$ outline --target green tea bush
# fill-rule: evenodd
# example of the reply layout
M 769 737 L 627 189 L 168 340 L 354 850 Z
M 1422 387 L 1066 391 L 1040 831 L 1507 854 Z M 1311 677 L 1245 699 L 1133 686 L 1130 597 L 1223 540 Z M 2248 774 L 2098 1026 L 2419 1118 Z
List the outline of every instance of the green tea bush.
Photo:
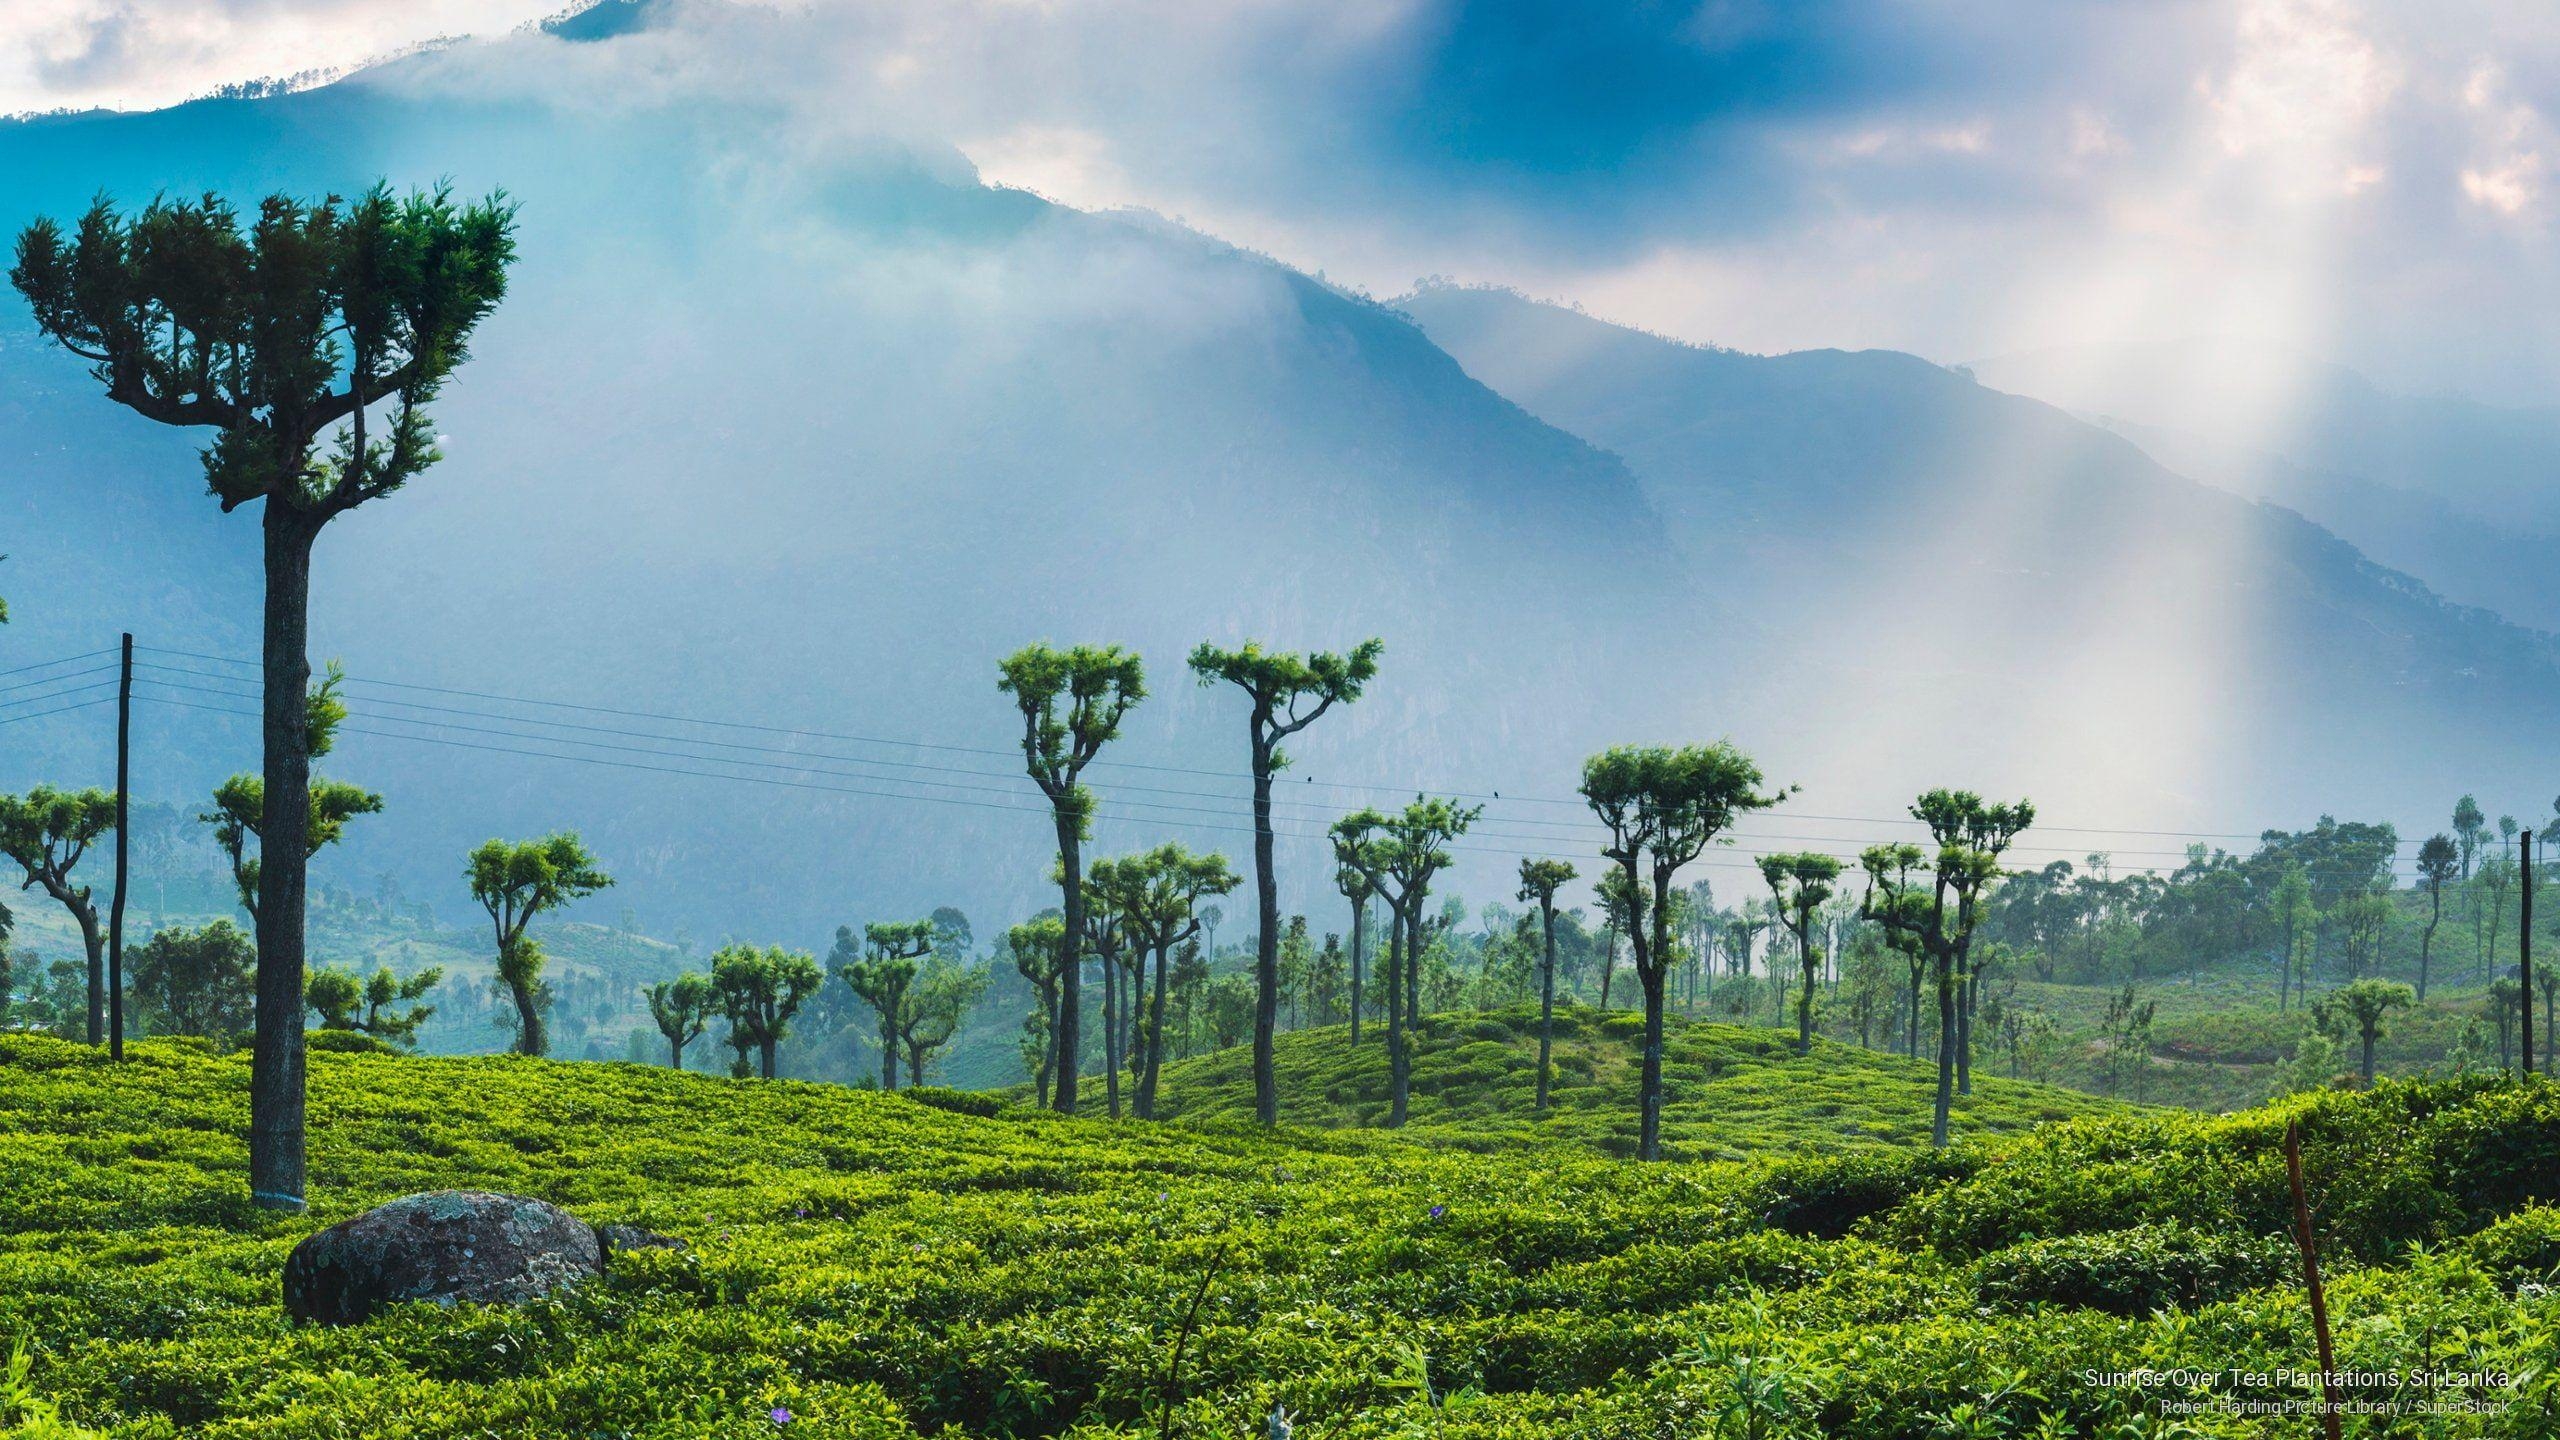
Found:
M 1306 1440 L 1702 1440 L 1729 1435 L 1931 1440 L 1947 1435 L 2307 1437 L 2250 1417 L 2202 1414 L 2164 1431 L 2149 1394 L 2085 1383 L 2093 1370 L 2308 1366 L 2313 1352 L 2305 1309 L 2277 1250 L 2283 1121 L 2304 1124 L 2343 1363 L 2366 1367 L 2505 1368 L 2522 1377 L 2508 1410 L 2349 1425 L 2350 1440 L 2546 1440 L 2560 1303 L 2533 1273 L 2552 1250 L 2560 1176 L 2494 1160 L 2476 1177 L 2442 1169 L 2460 1157 L 2546 1154 L 2557 1126 L 2547 1083 L 2397 1085 L 2231 1118 L 2106 1114 L 1980 1137 L 1941 1154 L 1871 1139 L 1780 1159 L 1639 1166 L 1597 1158 L 1589 1139 L 1623 1133 L 1605 1109 L 1533 1117 L 1502 1102 L 1444 1136 L 1258 1127 L 1211 1106 L 1177 1124 L 958 1111 L 926 1095 L 708 1076 L 628 1064 L 313 1053 L 310 1216 L 255 1211 L 245 1203 L 245 1056 L 144 1042 L 118 1067 L 82 1045 L 0 1034 L 0 1333 L 31 1341 L 20 1389 L 70 1425 L 122 1440 L 689 1440 L 698 1437 L 1170 1440 L 1251 1434 L 1282 1404 Z M 602 1280 L 523 1308 L 402 1306 L 351 1329 L 291 1326 L 277 1304 L 284 1256 L 312 1230 L 404 1193 L 449 1185 L 511 1191 L 684 1239 L 688 1249 L 628 1251 Z M 1897 1079 L 1844 1052 L 1849 1089 L 1771 1049 L 1694 1026 L 1682 1041 L 1724 1067 L 1714 1101 L 1681 1120 L 1695 1154 L 1724 1126 L 1758 1126 L 1763 1149 L 1810 1111 Z M 1501 1046 L 1454 1026 L 1435 1047 Z
M 938 1086 L 913 1086 L 897 1093 L 911 1102 L 954 1113 L 991 1119 L 1005 1108 L 1001 1097 L 985 1092 L 957 1090 Z
M 2277 1237 L 2252 1238 L 2199 1232 L 2180 1225 L 2144 1225 L 2121 1230 L 2025 1242 L 1975 1261 L 1970 1272 L 1984 1300 L 2007 1309 L 2049 1304 L 2092 1308 L 2127 1317 L 2174 1307 L 2191 1308 L 2283 1282 L 2298 1261 L 2291 1243 Z

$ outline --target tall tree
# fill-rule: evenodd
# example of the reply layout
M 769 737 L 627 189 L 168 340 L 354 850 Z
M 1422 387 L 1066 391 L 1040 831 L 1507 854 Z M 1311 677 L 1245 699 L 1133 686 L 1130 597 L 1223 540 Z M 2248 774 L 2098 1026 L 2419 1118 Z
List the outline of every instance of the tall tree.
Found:
M 328 521 L 396 490 L 439 459 L 427 407 L 466 355 L 469 336 L 502 298 L 514 250 L 514 207 L 502 197 L 458 206 L 444 189 L 398 196 L 380 185 L 353 202 L 269 196 L 247 221 L 225 200 L 156 201 L 129 217 L 101 198 L 70 231 L 41 218 L 18 235 L 10 281 L 31 305 L 39 331 L 90 363 L 108 398 L 157 423 L 216 430 L 202 457 L 206 485 L 225 513 L 261 501 L 264 545 L 262 835 L 270 859 L 259 878 L 257 1031 L 252 1066 L 250 1186 L 257 1204 L 300 1210 L 305 1186 L 303 1013 L 309 761 L 304 713 L 311 555 Z
M 905 922 L 877 922 L 866 925 L 858 954 L 852 954 L 850 930 L 839 928 L 834 973 L 875 1012 L 878 1043 L 882 1052 L 881 1089 L 896 1091 L 902 1037 L 909 1023 L 919 959 L 931 952 L 936 938 L 932 920 Z
M 1999 856 L 2033 820 L 2034 808 L 2028 801 L 2005 804 L 1986 803 L 1975 793 L 1940 789 L 1925 793 L 1912 808 L 1912 815 L 1928 827 L 1937 846 L 1934 855 L 1910 843 L 1870 846 L 1860 858 L 1870 882 L 1860 914 L 1913 948 L 1905 953 L 1925 958 L 1935 975 L 1939 1004 L 1939 1076 L 1933 1111 L 1933 1146 L 1947 1145 L 1959 1050 L 1964 1047 L 1957 1002 L 1960 985 L 1965 984 L 1972 937 L 1982 917 L 1982 898 L 1999 876 Z
M 1351 943 L 1349 957 L 1349 1037 L 1352 1044 L 1358 1044 L 1363 1016 L 1366 951 L 1366 926 L 1369 904 L 1377 892 L 1372 868 L 1355 863 L 1355 856 L 1346 849 L 1347 841 L 1337 832 L 1331 836 L 1336 860 L 1336 888 L 1352 906 Z
M 651 1017 L 669 1046 L 670 1067 L 682 1071 L 685 1048 L 703 1033 L 719 999 L 708 976 L 689 971 L 674 978 L 648 986 L 645 993 Z
M 2460 879 L 2469 880 L 2475 857 L 2483 842 L 2487 828 L 2487 817 L 2472 794 L 2465 794 L 2458 801 L 2452 816 L 2453 832 L 2459 847 L 2460 865 Z
M 76 882 L 73 874 L 90 844 L 113 830 L 116 816 L 115 795 L 103 790 L 62 791 L 39 784 L 23 797 L 0 795 L 0 851 L 23 870 L 22 889 L 40 889 L 70 912 L 79 930 L 86 955 L 86 1036 L 90 1045 L 104 1043 L 104 936 L 90 886 Z
M 712 955 L 710 976 L 733 1042 L 742 1055 L 750 1048 L 757 1052 L 761 1077 L 775 1079 L 778 1048 L 800 1008 L 823 982 L 823 974 L 814 956 L 780 947 L 736 944 L 720 948 Z
M 1551 1084 L 1551 1057 L 1556 959 L 1556 897 L 1561 887 L 1577 877 L 1576 867 L 1563 860 L 1524 858 L 1519 865 L 1520 889 L 1516 898 L 1539 906 L 1543 951 L 1540 966 L 1540 1027 L 1535 1109 L 1542 1111 L 1549 1107 Z
M 1671 893 L 1674 877 L 1744 814 L 1775 806 L 1789 791 L 1759 792 L 1764 776 L 1744 753 L 1722 742 L 1704 746 L 1620 746 L 1593 756 L 1584 763 L 1580 791 L 1610 836 L 1602 852 L 1622 875 L 1634 908 L 1627 931 L 1646 1008 L 1641 1070 L 1639 1157 L 1650 1162 L 1661 1159 L 1662 1063 L 1665 976 L 1673 958 Z
M 1076 1110 L 1081 1029 L 1081 965 L 1087 946 L 1080 846 L 1088 836 L 1095 798 L 1079 779 L 1105 744 L 1115 737 L 1128 711 L 1147 694 L 1140 657 L 1117 646 L 1078 646 L 1064 651 L 1036 643 L 1001 661 L 999 690 L 1014 697 L 1025 727 L 1022 742 L 1027 771 L 1051 803 L 1057 842 L 1062 909 L 1060 990 L 1054 1043 L 1058 1058 L 1054 1103 L 1059 1112 L 1071 1114 Z
M 2451 836 L 2439 833 L 2422 842 L 2417 858 L 2422 884 L 2429 897 L 2430 915 L 2422 934 L 2421 957 L 2416 993 L 2417 1001 L 2424 1002 L 2429 982 L 2432 941 L 2440 923 L 2444 888 L 2457 878 L 2459 859 L 2456 843 Z
M 1164 1026 L 1172 952 L 1201 934 L 1201 900 L 1230 893 L 1242 882 L 1221 854 L 1196 854 L 1173 842 L 1150 851 L 1095 865 L 1095 887 L 1107 892 L 1127 943 L 1142 971 L 1152 960 L 1152 985 L 1141 985 L 1142 1010 L 1135 1112 L 1139 1119 L 1153 1118 L 1165 1045 Z
M 1280 922 L 1271 813 L 1273 774 L 1290 763 L 1279 743 L 1310 725 L 1335 705 L 1354 702 L 1375 673 L 1383 642 L 1373 637 L 1358 644 L 1347 656 L 1321 652 L 1300 655 L 1264 651 L 1256 641 L 1229 651 L 1204 642 L 1189 656 L 1189 664 L 1203 686 L 1223 682 L 1235 685 L 1249 698 L 1249 755 L 1253 790 L 1254 854 L 1259 919 L 1255 981 L 1254 1070 L 1257 1118 L 1265 1125 L 1277 1123 L 1279 1104 L 1273 1051 L 1279 993 L 1278 954 Z
M 1815 913 L 1832 896 L 1842 867 L 1838 859 L 1826 854 L 1809 852 L 1794 854 L 1773 854 L 1760 857 L 1759 868 L 1771 891 L 1776 915 L 1796 941 L 1801 979 L 1798 997 L 1799 1053 L 1810 1054 L 1812 1033 L 1812 996 L 1821 955 L 1814 938 Z
M 545 1017 L 552 993 L 543 978 L 545 956 L 539 941 L 526 932 L 537 916 L 612 885 L 613 879 L 603 871 L 574 832 L 565 832 L 518 843 L 493 838 L 471 851 L 464 874 L 472 896 L 487 911 L 493 927 L 497 976 L 516 1007 L 517 1053 L 539 1057 L 547 1052 Z

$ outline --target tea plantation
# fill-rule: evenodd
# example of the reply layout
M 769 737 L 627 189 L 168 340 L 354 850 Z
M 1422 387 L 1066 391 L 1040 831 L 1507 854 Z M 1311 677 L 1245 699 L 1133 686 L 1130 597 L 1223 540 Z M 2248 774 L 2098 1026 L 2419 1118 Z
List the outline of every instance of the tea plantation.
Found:
M 243 1195 L 246 1060 L 155 1041 L 118 1069 L 79 1045 L 0 1037 L 0 1333 L 30 1347 L 29 1378 L 0 1392 L 21 1433 L 173 1437 L 542 1437 L 1249 1436 L 1285 1405 L 1303 1437 L 2314 1436 L 2309 1419 L 2153 1412 L 2157 1400 L 2208 1398 L 2203 1371 L 2310 1369 L 2314 1340 L 2284 1230 L 2283 1118 L 2302 1119 L 2342 1369 L 2371 1372 L 2501 1372 L 2440 1413 L 2351 1418 L 2349 1436 L 2549 1437 L 2560 1325 L 2560 1086 L 2457 1080 L 2321 1095 L 2225 1120 L 2148 1111 L 2064 1121 L 1939 1152 L 1871 1147 L 1754 1162 L 1641 1166 L 1558 1145 L 1482 1154 L 1370 1133 L 969 1114 L 981 1098 L 710 1078 L 626 1065 L 314 1054 L 311 1216 L 256 1213 Z M 354 1329 L 294 1328 L 278 1311 L 278 1269 L 302 1235 L 400 1193 L 448 1185 L 511 1190 L 684 1238 L 690 1250 L 628 1254 L 604 1281 L 527 1309 L 406 1307 Z M 2106 1380 L 2148 1366 L 2182 1375 L 2148 1392 Z
M 1678 1160 L 1737 1159 L 1766 1154 L 1886 1144 L 1927 1144 L 1936 1065 L 1819 1038 L 1811 1055 L 1798 1056 L 1793 1032 L 1674 1018 L 1665 1032 L 1665 1153 Z M 1622 1157 L 1635 1154 L 1642 1017 L 1635 1012 L 1564 1006 L 1555 1013 L 1553 1105 L 1543 1116 L 1535 1108 L 1538 1010 L 1526 1005 L 1490 1012 L 1426 1016 L 1417 1033 L 1407 1137 L 1476 1151 L 1557 1142 Z M 1388 1113 L 1388 1063 L 1382 1035 L 1348 1045 L 1346 1027 L 1334 1026 L 1276 1036 L 1275 1064 L 1285 1116 L 1305 1125 L 1382 1126 Z M 2058 1087 L 2000 1079 L 1977 1071 L 1976 1094 L 1956 1100 L 1956 1135 L 2003 1134 L 2052 1120 L 2124 1111 L 2117 1102 Z M 1238 1047 L 1167 1065 L 1159 1106 L 1169 1118 L 1245 1120 L 1253 1116 L 1250 1049 Z

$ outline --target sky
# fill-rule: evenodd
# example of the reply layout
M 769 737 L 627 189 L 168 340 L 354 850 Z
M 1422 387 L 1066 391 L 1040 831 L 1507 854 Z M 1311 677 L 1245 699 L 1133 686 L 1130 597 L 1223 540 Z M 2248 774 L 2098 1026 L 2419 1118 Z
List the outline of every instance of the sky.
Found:
M 2541 404 L 2560 381 L 2560 280 L 2552 261 L 2560 145 L 2560 11 L 2532 0 L 1711 0 L 1595 6 L 1539 0 L 803 0 L 755 11 L 708 0 L 664 0 L 656 32 L 565 59 L 539 35 L 443 52 L 427 83 L 516 84 L 594 103 L 719 91 L 792 105 L 802 127 L 780 143 L 825 144 L 857 131 L 905 131 L 958 145 L 987 177 L 1085 207 L 1143 206 L 1381 296 L 1429 275 L 1510 286 L 1679 337 L 1755 350 L 1891 346 L 1949 363 L 2022 351 L 2223 339 L 2350 364 L 2399 389 Z M 508 37 L 561 0 L 17 0 L 0 11 L 0 111 L 165 105 L 244 79 L 336 71 L 444 36 Z

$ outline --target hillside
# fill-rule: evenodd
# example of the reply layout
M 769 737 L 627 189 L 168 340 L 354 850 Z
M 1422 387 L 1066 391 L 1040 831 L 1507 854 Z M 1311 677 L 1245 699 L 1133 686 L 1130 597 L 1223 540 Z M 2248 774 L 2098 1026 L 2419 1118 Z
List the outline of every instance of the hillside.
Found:
M 1976 789 L 2030 793 L 2045 813 L 2160 814 L 2166 826 L 2240 802 L 2253 815 L 2434 814 L 2452 776 L 2538 773 L 2545 760 L 2526 728 L 2560 701 L 2560 649 L 2549 636 L 2446 601 L 2293 511 L 2253 502 L 2166 469 L 2120 435 L 1904 353 L 1820 350 L 1764 356 L 1677 342 L 1500 291 L 1435 286 L 1395 302 L 1475 376 L 1541 418 L 1623 456 L 1697 569 L 1706 595 L 1761 617 L 1750 654 L 1713 680 L 1740 733 L 1792 734 L 1825 760 L 1821 783 L 1916 789 L 1955 774 Z M 2412 762 L 2411 735 L 2428 736 L 2424 762 Z
M 1928 1143 L 1935 1065 L 1819 1038 L 1811 1056 L 1796 1055 L 1792 1032 L 1673 1018 L 1666 1033 L 1664 1145 L 1674 1159 L 1708 1160 Z M 1479 1152 L 1558 1144 L 1624 1157 L 1635 1153 L 1641 1015 L 1573 1006 L 1557 1011 L 1552 1111 L 1542 1118 L 1535 1111 L 1537 1010 L 1517 1005 L 1494 1013 L 1431 1015 L 1418 1033 L 1405 1137 Z M 1278 1036 L 1276 1054 L 1283 1118 L 1292 1125 L 1375 1128 L 1389 1112 L 1384 1031 L 1368 1032 L 1354 1049 L 1345 1027 L 1335 1026 Z M 2010 1134 L 2044 1122 L 2120 1111 L 2127 1107 L 2076 1091 L 1978 1075 L 1975 1095 L 1957 1101 L 1954 1125 L 1958 1136 Z M 1167 1065 L 1160 1104 L 1167 1119 L 1243 1122 L 1253 1114 L 1249 1048 L 1233 1048 Z
M 2312 1346 L 2284 1240 L 2278 1114 L 2088 1118 L 1932 1154 L 1811 1156 L 1779 1164 L 1639 1167 L 1553 1149 L 1477 1156 L 1378 1137 L 958 1115 L 900 1096 L 605 1065 L 314 1055 L 314 1215 L 287 1219 L 250 1210 L 241 1189 L 241 1061 L 151 1042 L 120 1072 L 80 1046 L 7 1036 L 0 1059 L 0 1329 L 33 1343 L 33 1389 L 114 1437 L 418 1440 L 455 1436 L 836 1437 L 1151 1436 L 1175 1334 L 1199 1297 L 1170 1434 L 1234 1436 L 1283 1403 L 1306 1436 L 1632 1436 L 1745 1403 L 1771 1436 L 1921 1440 L 1964 1412 L 1987 1434 L 2113 1434 L 2161 1395 L 2082 1383 L 2081 1369 L 2309 1367 Z M 2398 1086 L 2300 1104 L 2346 1368 L 2509 1371 L 2501 1414 L 2406 1416 L 2391 1435 L 2526 1438 L 2555 1397 L 2553 1376 L 2531 1362 L 2559 1317 L 2539 1281 L 2560 1259 L 2560 1190 L 2560 1090 L 2474 1083 Z M 680 1236 L 691 1251 L 627 1255 L 607 1282 L 524 1310 L 406 1307 L 357 1329 L 289 1329 L 276 1306 L 278 1267 L 302 1234 L 397 1194 L 442 1185 L 507 1189 Z M 2186 1435 L 2260 1436 L 2265 1421 L 2205 1411 Z

